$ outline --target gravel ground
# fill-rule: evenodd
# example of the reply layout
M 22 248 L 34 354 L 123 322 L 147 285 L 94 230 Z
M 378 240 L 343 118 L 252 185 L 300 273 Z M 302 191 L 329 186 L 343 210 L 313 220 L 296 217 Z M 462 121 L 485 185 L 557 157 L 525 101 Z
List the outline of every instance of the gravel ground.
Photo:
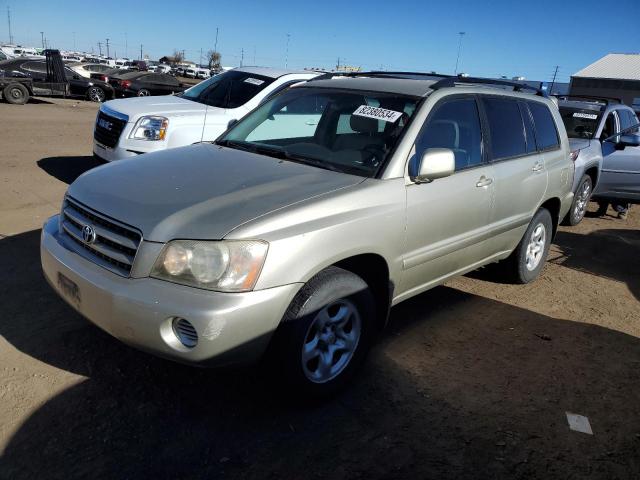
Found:
M 640 206 L 625 221 L 612 217 L 588 218 L 576 228 L 560 228 L 541 279 L 528 286 L 503 285 L 486 269 L 448 283 L 393 308 L 391 324 L 371 353 L 367 366 L 353 386 L 334 399 L 317 405 L 295 405 L 287 400 L 287 391 L 277 391 L 260 368 L 225 373 L 189 368 L 149 356 L 126 347 L 79 317 L 45 283 L 39 265 L 39 228 L 46 217 L 57 212 L 67 184 L 97 163 L 90 157 L 95 104 L 61 99 L 19 106 L 0 105 L 0 480 L 46 478 L 141 479 L 263 478 L 306 479 L 450 478 L 635 479 L 640 477 L 640 232 Z M 594 435 L 569 430 L 566 411 L 588 416 Z

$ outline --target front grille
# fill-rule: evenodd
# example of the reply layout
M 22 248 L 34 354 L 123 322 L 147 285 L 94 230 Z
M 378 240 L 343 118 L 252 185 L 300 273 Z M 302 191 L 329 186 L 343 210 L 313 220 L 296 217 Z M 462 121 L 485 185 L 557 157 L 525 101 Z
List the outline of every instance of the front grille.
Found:
M 67 196 L 63 207 L 61 224 L 75 251 L 86 258 L 122 276 L 129 276 L 142 236 L 137 230 L 115 221 L 89 209 Z M 83 236 L 83 229 L 88 226 L 95 232 L 95 240 L 86 242 Z
M 101 144 L 113 149 L 117 144 L 121 134 L 126 125 L 127 121 L 107 114 L 102 111 L 99 111 L 96 121 L 94 132 L 94 139 Z

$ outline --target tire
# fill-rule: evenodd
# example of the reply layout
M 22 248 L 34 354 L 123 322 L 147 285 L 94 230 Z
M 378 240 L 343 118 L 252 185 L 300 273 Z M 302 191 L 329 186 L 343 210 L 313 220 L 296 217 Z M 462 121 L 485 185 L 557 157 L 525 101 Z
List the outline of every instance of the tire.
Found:
M 136 95 L 139 97 L 148 96 L 152 95 L 151 94 L 150 91 L 146 89 L 141 89 L 139 90 L 138 91 Z
M 578 224 L 583 220 L 593 191 L 593 187 L 591 177 L 585 174 L 580 181 L 577 189 L 569 212 L 563 221 L 564 225 L 574 226 Z
M 106 98 L 106 92 L 101 88 L 96 86 L 92 86 L 87 90 L 86 95 L 87 99 L 94 102 L 104 102 Z
M 604 200 L 600 200 L 599 202 L 598 200 L 598 208 L 596 212 L 595 213 L 596 216 L 600 217 L 605 216 L 608 210 L 609 205 L 609 201 Z
M 534 281 L 540 274 L 544 266 L 548 253 L 553 233 L 553 226 L 551 214 L 545 208 L 541 208 L 534 216 L 520 242 L 507 261 L 508 273 L 512 276 L 514 283 L 525 284 Z
M 26 87 L 19 83 L 12 83 L 4 88 L 3 93 L 3 97 L 8 103 L 16 105 L 24 105 L 28 101 L 29 97 L 29 92 Z
M 272 351 L 275 355 L 278 373 L 287 385 L 286 391 L 299 398 L 324 398 L 333 394 L 345 386 L 363 363 L 372 344 L 376 328 L 376 314 L 374 298 L 369 287 L 363 279 L 348 271 L 335 267 L 329 267 L 318 274 L 303 286 L 290 305 L 276 334 Z

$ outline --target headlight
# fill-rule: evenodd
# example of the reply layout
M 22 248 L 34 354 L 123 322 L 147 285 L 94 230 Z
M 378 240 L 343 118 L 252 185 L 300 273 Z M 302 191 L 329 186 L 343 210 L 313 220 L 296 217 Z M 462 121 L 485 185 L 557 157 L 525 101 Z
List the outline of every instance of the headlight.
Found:
M 129 138 L 143 140 L 149 140 L 153 141 L 158 140 L 164 140 L 166 135 L 166 131 L 168 127 L 169 120 L 167 118 L 159 116 L 144 116 L 138 120 Z
M 254 240 L 224 241 L 206 241 L 177 240 L 167 243 L 156 261 L 151 273 L 151 277 L 185 285 L 212 290 L 227 292 L 239 292 L 250 291 L 255 285 L 265 260 L 268 247 L 266 242 Z

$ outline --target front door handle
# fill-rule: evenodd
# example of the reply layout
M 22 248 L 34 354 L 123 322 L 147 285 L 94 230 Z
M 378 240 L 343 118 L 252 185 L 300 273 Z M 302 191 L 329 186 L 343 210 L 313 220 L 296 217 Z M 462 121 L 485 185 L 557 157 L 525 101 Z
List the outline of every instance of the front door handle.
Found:
M 544 167 L 544 164 L 541 162 L 539 161 L 535 163 L 532 169 L 533 172 L 537 172 L 541 171 Z
M 491 185 L 494 179 L 486 177 L 483 175 L 476 184 L 476 187 L 485 187 Z

